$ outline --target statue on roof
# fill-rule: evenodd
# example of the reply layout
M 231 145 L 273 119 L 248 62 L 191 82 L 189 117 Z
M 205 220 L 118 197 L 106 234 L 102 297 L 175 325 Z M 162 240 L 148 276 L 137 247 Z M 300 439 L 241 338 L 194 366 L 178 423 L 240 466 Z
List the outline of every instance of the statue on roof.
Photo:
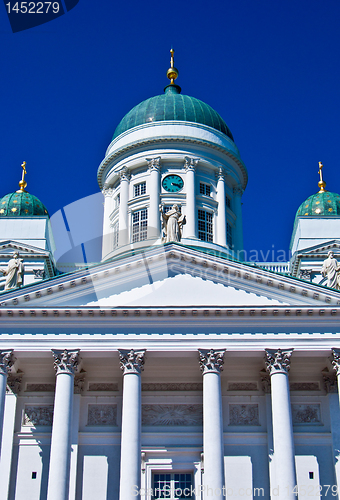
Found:
M 336 289 L 340 291 L 340 267 L 337 261 L 334 257 L 333 251 L 329 251 L 327 259 L 323 263 L 322 272 L 321 270 L 322 276 L 327 277 L 327 287 Z
M 4 290 L 8 290 L 18 288 L 23 285 L 24 273 L 24 268 L 23 259 L 21 259 L 19 253 L 15 252 L 12 259 L 10 259 L 8 263 L 7 270 L 2 269 L 0 270 L 6 278 Z
M 181 240 L 182 232 L 182 228 L 185 223 L 186 225 L 186 219 L 185 215 L 182 215 L 179 208 L 177 204 L 174 204 L 171 209 L 164 213 L 164 207 L 160 205 L 160 210 L 162 217 L 162 228 L 164 231 L 164 236 L 163 240 L 165 243 L 172 242 L 178 242 Z

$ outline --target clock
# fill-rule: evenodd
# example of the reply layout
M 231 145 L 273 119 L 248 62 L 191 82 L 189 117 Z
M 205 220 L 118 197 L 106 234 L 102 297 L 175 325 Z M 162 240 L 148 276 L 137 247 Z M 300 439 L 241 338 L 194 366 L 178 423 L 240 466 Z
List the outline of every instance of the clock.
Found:
M 162 187 L 167 191 L 171 193 L 174 193 L 179 191 L 183 188 L 184 184 L 183 180 L 180 176 L 173 174 L 172 174 L 165 176 L 162 182 Z

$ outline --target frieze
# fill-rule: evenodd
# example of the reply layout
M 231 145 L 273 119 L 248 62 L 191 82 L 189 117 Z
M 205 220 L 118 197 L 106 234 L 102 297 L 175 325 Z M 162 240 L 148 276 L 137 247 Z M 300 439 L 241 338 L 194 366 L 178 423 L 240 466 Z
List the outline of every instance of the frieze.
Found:
M 258 387 L 256 383 L 240 382 L 234 382 L 228 384 L 228 390 L 231 391 L 257 391 L 258 389 Z
M 320 404 L 292 404 L 292 418 L 293 424 L 321 424 L 321 411 Z
M 25 406 L 23 418 L 23 425 L 32 427 L 41 426 L 52 426 L 53 420 L 53 409 L 54 409 L 53 405 L 40 405 L 38 406 Z
M 203 383 L 142 383 L 142 391 L 203 391 Z
M 54 384 L 40 383 L 27 383 L 26 386 L 25 392 L 54 392 L 55 390 L 55 386 Z
M 297 382 L 295 383 L 291 383 L 290 386 L 290 390 L 293 391 L 319 391 L 320 389 L 319 383 L 317 382 Z
M 150 404 L 152 405 L 142 404 L 142 425 L 159 426 L 201 426 L 203 422 L 203 404 Z
M 88 404 L 88 418 L 87 425 L 92 426 L 117 426 L 117 404 Z
M 103 383 L 97 382 L 99 383 L 89 383 L 88 390 L 89 391 L 107 392 L 112 391 L 118 391 L 118 384 L 116 383 Z
M 229 426 L 260 426 L 259 417 L 259 408 L 258 404 L 229 404 Z

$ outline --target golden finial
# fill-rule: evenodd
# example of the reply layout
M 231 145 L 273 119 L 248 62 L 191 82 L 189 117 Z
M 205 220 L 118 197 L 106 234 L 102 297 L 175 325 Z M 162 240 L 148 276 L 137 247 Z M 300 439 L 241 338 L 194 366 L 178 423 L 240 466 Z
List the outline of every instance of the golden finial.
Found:
M 17 191 L 18 193 L 23 192 L 25 192 L 25 187 L 27 186 L 27 182 L 25 180 L 25 174 L 27 174 L 26 167 L 26 162 L 24 161 L 21 166 L 23 170 L 22 173 L 22 178 L 20 182 L 19 180 L 19 185 L 20 189 Z
M 323 179 L 322 172 L 323 165 L 322 162 L 319 162 L 319 170 L 318 172 L 320 176 L 320 181 L 318 183 L 319 189 L 320 187 L 319 193 L 325 192 L 326 190 L 325 191 L 326 184 Z
M 167 76 L 170 81 L 170 84 L 173 85 L 175 80 L 177 79 L 179 73 L 177 69 L 174 66 L 174 49 L 171 48 L 170 52 L 171 54 L 170 68 L 167 71 Z

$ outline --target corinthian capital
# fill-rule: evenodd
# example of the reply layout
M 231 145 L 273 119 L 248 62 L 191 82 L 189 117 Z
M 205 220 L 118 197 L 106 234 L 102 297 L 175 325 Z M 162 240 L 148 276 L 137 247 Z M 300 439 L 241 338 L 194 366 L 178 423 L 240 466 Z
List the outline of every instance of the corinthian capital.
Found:
M 13 350 L 3 350 L 5 351 L 0 351 L 0 374 L 3 374 L 7 376 L 11 367 L 12 367 L 15 361 L 15 358 L 13 354 Z
M 153 158 L 147 158 L 146 160 L 148 163 L 148 168 L 150 172 L 153 170 L 160 172 L 160 163 L 161 157 L 157 157 Z
M 106 199 L 106 197 L 111 197 L 113 192 L 113 189 L 111 188 L 105 188 L 102 191 L 102 193 Z
M 215 173 L 216 179 L 219 181 L 225 181 L 225 173 L 226 173 L 224 168 L 223 167 L 219 167 L 217 171 Z
M 284 373 L 288 374 L 290 367 L 290 360 L 293 350 L 293 349 L 286 350 L 276 349 L 278 350 L 270 349 L 266 349 L 265 354 L 265 361 L 266 369 L 270 375 L 277 373 Z
M 145 350 L 136 350 L 130 349 L 132 350 L 119 350 L 120 367 L 122 370 L 124 375 L 130 373 L 135 373 L 139 374 L 143 371 L 143 367 L 145 360 Z
M 184 166 L 186 171 L 195 171 L 199 161 L 199 159 L 192 158 L 188 157 L 185 157 L 185 161 Z
M 334 371 L 335 371 L 336 375 L 340 375 L 340 350 L 335 348 L 333 348 L 331 357 L 329 358 Z
M 236 195 L 242 196 L 244 191 L 240 186 L 235 187 L 233 189 L 233 193 Z
M 79 349 L 75 350 L 63 350 L 51 350 L 54 358 L 54 367 L 57 375 L 64 373 L 73 374 L 78 371 L 78 365 L 80 361 L 79 353 Z
M 220 373 L 223 369 L 223 365 L 224 361 L 223 359 L 225 350 L 218 350 L 209 349 L 211 350 L 203 349 L 198 350 L 199 354 L 199 360 L 200 368 L 203 374 L 210 373 Z
M 123 181 L 129 181 L 131 176 L 129 169 L 127 167 L 123 167 L 119 172 L 120 179 L 121 183 Z

